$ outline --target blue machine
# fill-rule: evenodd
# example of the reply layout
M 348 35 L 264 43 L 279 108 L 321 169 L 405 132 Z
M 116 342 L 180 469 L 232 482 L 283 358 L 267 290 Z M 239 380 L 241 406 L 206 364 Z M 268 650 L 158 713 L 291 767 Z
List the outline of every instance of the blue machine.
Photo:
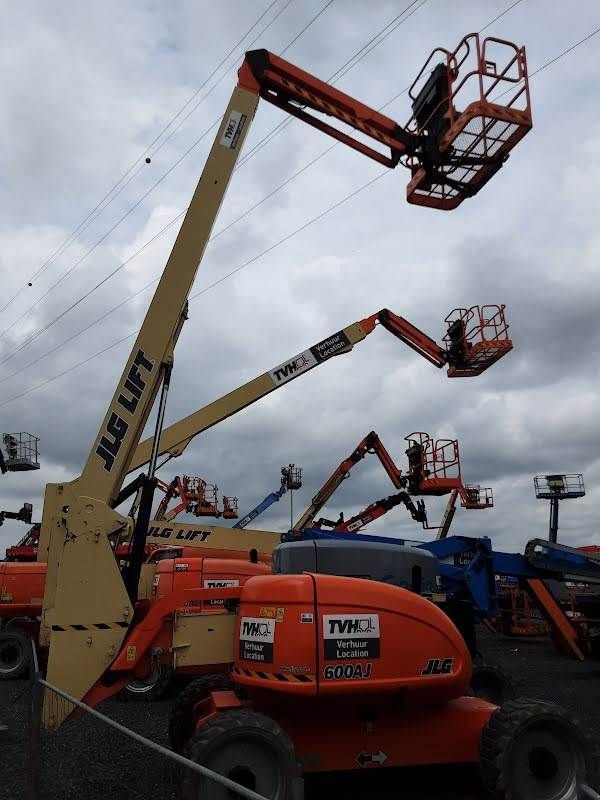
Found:
M 527 543 L 524 554 L 507 553 L 493 550 L 491 540 L 487 537 L 473 538 L 461 536 L 453 536 L 429 542 L 422 542 L 359 534 L 338 534 L 317 529 L 304 529 L 301 534 L 300 539 L 334 539 L 357 542 L 377 542 L 389 544 L 410 545 L 430 551 L 438 559 L 441 583 L 440 590 L 450 598 L 471 601 L 476 619 L 496 616 L 497 610 L 496 576 L 509 576 L 519 579 L 533 579 L 584 580 L 589 583 L 600 583 L 600 556 L 544 540 L 534 539 Z M 281 538 L 285 540 L 292 540 L 295 536 L 290 532 Z
M 233 527 L 236 528 L 245 528 L 253 520 L 281 498 L 287 490 L 286 484 L 282 484 L 279 490 L 268 495 L 251 511 L 236 523 Z

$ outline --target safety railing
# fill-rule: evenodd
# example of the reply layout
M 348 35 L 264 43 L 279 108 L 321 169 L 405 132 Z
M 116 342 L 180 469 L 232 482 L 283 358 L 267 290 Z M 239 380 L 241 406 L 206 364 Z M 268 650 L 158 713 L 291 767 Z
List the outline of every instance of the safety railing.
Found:
M 477 33 L 467 35 L 452 53 L 442 47 L 435 49 L 410 88 L 409 95 L 413 103 L 413 116 L 406 127 L 412 134 L 434 138 L 437 147 L 429 155 L 429 164 L 410 155 L 403 160 L 413 169 L 413 178 L 408 188 L 408 202 L 446 209 L 455 208 L 464 198 L 476 194 L 502 165 L 509 153 L 531 128 L 532 122 L 525 50 L 508 41 L 489 37 L 482 41 Z
M 457 440 L 443 439 L 433 440 L 430 435 L 424 432 L 416 431 L 404 437 L 410 448 L 416 445 L 420 446 L 422 476 L 424 481 L 436 479 L 460 478 L 460 462 L 458 444 Z
M 6 466 L 9 471 L 26 471 L 40 469 L 39 456 L 39 447 L 38 449 L 39 438 L 27 432 L 18 432 L 16 433 L 6 433 L 2 435 L 2 440 L 6 455 L 5 460 Z
M 508 333 L 509 327 L 505 317 L 504 305 L 489 304 L 468 308 L 454 308 L 445 319 L 448 326 L 448 332 L 444 337 L 444 341 L 449 348 L 453 344 L 452 330 L 458 324 L 462 330 L 463 354 L 462 363 L 449 368 L 448 377 L 466 377 L 478 375 L 501 358 L 512 349 L 512 342 Z
M 479 485 L 475 484 L 464 484 L 460 493 L 462 506 L 469 509 L 475 509 L 490 508 L 494 506 L 493 497 L 493 492 L 492 488 L 488 487 L 483 488 Z

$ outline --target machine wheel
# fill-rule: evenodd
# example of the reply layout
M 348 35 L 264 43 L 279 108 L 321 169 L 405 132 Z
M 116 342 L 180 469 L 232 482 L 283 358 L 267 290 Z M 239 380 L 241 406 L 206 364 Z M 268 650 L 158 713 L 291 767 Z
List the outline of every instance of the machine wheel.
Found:
M 600 660 L 600 628 L 595 628 L 589 632 L 589 653 L 591 657 L 595 660 Z
M 122 688 L 118 695 L 119 700 L 136 702 L 141 701 L 150 701 L 159 699 L 164 695 L 172 680 L 173 669 L 169 667 L 161 664 L 156 664 L 150 673 L 146 676 L 142 678 L 136 678 Z
M 17 630 L 21 632 L 23 628 L 32 622 L 32 619 L 28 617 L 15 617 L 8 620 L 4 626 L 4 630 Z
M 187 757 L 272 800 L 290 800 L 298 771 L 293 744 L 285 732 L 269 717 L 247 709 L 235 709 L 218 714 L 210 719 L 193 734 L 186 751 Z M 181 800 L 196 800 L 201 797 L 205 800 L 228 800 L 236 795 L 221 785 L 183 768 L 181 782 Z
M 580 783 L 589 782 L 594 768 L 594 757 L 590 745 L 578 724 L 559 706 L 541 701 L 515 700 L 508 702 L 493 713 L 482 732 L 480 751 L 480 762 L 483 781 L 487 791 L 492 797 L 504 800 L 578 800 Z
M 29 669 L 31 644 L 29 638 L 17 630 L 11 630 L 5 629 L 0 632 L 0 680 L 9 680 L 18 678 L 24 675 Z
M 195 728 L 195 720 L 193 714 L 194 705 L 205 699 L 213 692 L 233 689 L 233 683 L 228 673 L 213 673 L 200 676 L 192 681 L 175 699 L 169 717 L 169 739 L 172 749 L 179 753 L 183 751 Z
M 469 691 L 470 695 L 483 699 L 496 705 L 501 705 L 506 702 L 515 698 L 516 694 L 515 688 L 511 678 L 508 674 L 497 665 L 482 662 L 473 664 L 473 668 Z

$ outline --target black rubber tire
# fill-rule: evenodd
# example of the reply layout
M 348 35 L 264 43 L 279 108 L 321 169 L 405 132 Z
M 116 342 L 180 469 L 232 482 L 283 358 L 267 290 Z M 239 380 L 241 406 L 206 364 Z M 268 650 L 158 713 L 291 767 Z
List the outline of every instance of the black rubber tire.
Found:
M 29 668 L 31 657 L 31 643 L 28 637 L 17 630 L 9 630 L 5 629 L 0 632 L 0 680 L 13 680 L 21 677 L 27 673 Z
M 589 654 L 592 659 L 596 660 L 600 660 L 600 628 L 594 628 L 590 633 L 588 645 Z
M 268 717 L 248 709 L 236 709 L 221 713 L 209 719 L 191 738 L 185 753 L 187 757 L 247 787 L 272 800 L 291 800 L 295 781 L 298 776 L 298 767 L 292 742 L 278 724 Z M 229 800 L 237 795 L 219 784 L 183 768 L 181 773 L 180 794 L 181 800 Z
M 178 753 L 182 753 L 194 731 L 195 725 L 193 714 L 193 709 L 196 704 L 210 695 L 214 691 L 232 690 L 233 682 L 228 673 L 210 673 L 199 677 L 190 682 L 187 687 L 178 694 L 173 703 L 169 717 L 168 729 L 169 739 L 172 749 Z
M 511 678 L 503 669 L 496 665 L 481 661 L 473 664 L 473 668 L 469 691 L 470 695 L 483 699 L 496 705 L 500 705 L 516 697 L 516 692 L 515 687 Z
M 581 728 L 560 706 L 542 701 L 520 699 L 508 702 L 494 712 L 482 732 L 480 747 L 480 765 L 483 782 L 488 794 L 498 800 L 578 800 L 580 783 L 592 783 L 596 769 L 593 750 Z
M 8 620 L 4 626 L 3 630 L 16 630 L 23 633 L 23 628 L 34 621 L 31 618 L 23 616 L 24 617 L 15 617 Z
M 155 670 L 151 675 L 148 680 L 141 679 L 132 681 L 121 689 L 117 696 L 117 699 L 128 702 L 141 702 L 157 700 L 162 698 L 171 684 L 173 676 L 173 672 L 172 668 L 162 664 L 157 666 Z

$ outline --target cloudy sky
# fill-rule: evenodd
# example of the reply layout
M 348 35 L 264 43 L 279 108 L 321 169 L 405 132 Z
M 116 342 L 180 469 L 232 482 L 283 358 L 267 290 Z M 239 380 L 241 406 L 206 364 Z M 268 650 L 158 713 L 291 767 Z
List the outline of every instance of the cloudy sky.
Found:
M 407 172 L 399 166 L 339 206 L 340 201 L 379 175 L 382 167 L 340 145 L 303 170 L 332 143 L 320 133 L 294 120 L 236 171 L 214 230 L 223 232 L 207 249 L 178 348 L 166 421 L 174 421 L 352 322 L 388 306 L 440 341 L 449 309 L 483 303 L 506 303 L 515 351 L 479 378 L 452 381 L 380 329 L 347 356 L 332 360 L 198 438 L 183 457 L 161 471 L 165 481 L 177 473 L 199 474 L 223 493 L 238 496 L 244 512 L 278 486 L 281 465 L 292 461 L 304 467 L 304 487 L 293 499 L 299 512 L 331 471 L 371 429 L 376 430 L 400 466 L 405 463 L 405 435 L 417 430 L 460 441 L 464 479 L 494 488 L 494 510 L 457 512 L 453 532 L 491 535 L 498 548 L 520 550 L 528 539 L 546 534 L 548 507 L 533 496 L 533 475 L 548 472 L 584 472 L 587 496 L 562 504 L 559 538 L 567 544 L 599 543 L 600 437 L 598 354 L 600 346 L 600 241 L 597 222 L 597 187 L 600 180 L 600 108 L 597 83 L 600 37 L 598 34 L 531 78 L 534 128 L 480 195 L 448 214 L 406 204 Z M 599 28 L 598 3 L 582 0 L 575 5 L 534 1 L 326 0 L 128 2 L 22 2 L 4 7 L 0 43 L 2 125 L 0 129 L 0 266 L 3 287 L 0 318 L 0 430 L 31 431 L 41 437 L 41 470 L 1 477 L 0 508 L 14 510 L 29 500 L 40 519 L 44 485 L 78 476 L 107 407 L 140 324 L 178 226 L 145 245 L 185 209 L 193 191 L 246 49 L 265 47 L 327 80 L 344 68 L 336 86 L 376 108 L 408 86 L 434 46 L 454 47 L 465 33 L 478 30 L 509 8 L 486 32 L 525 45 L 532 73 Z M 393 490 L 375 458 L 360 464 L 325 509 L 326 516 L 349 515 Z M 242 159 L 284 118 L 279 110 L 262 103 L 246 141 Z M 398 508 L 367 530 L 392 536 L 425 536 Z M 283 531 L 289 522 L 289 501 L 284 499 L 261 518 L 261 528 Z M 22 525 L 7 522 L 0 532 L 0 551 L 26 531 Z M 402 124 L 411 114 L 405 93 L 385 109 Z M 427 502 L 431 523 L 441 518 L 444 499 Z M 332 211 L 277 246 L 280 241 L 334 205 Z

